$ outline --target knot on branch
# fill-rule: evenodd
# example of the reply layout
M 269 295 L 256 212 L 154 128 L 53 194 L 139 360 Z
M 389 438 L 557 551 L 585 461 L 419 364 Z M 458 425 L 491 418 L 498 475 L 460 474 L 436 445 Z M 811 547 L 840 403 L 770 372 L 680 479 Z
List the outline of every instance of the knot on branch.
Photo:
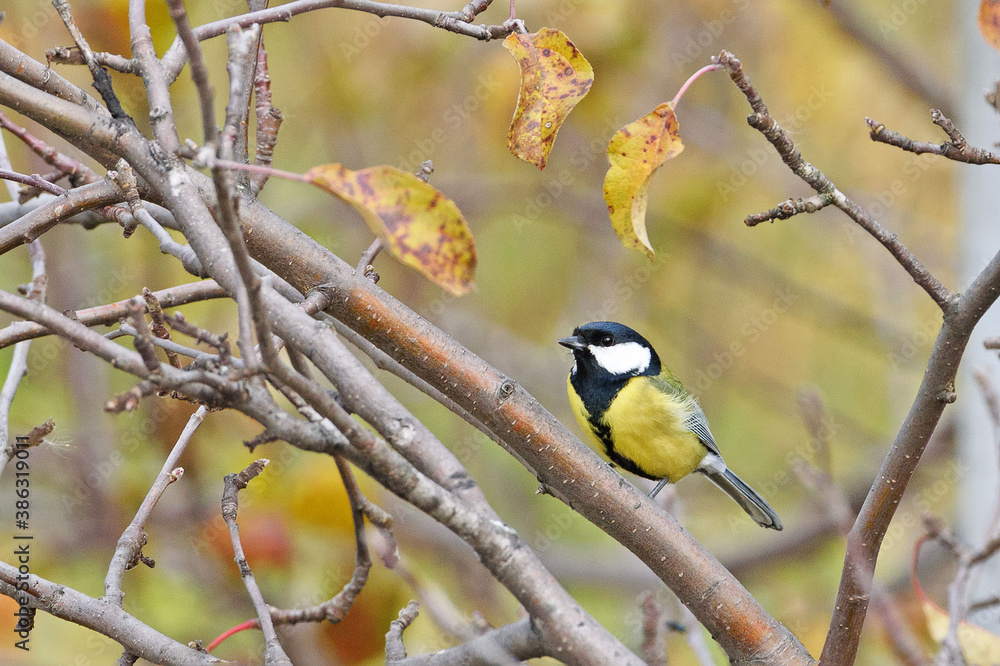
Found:
M 497 392 L 498 400 L 502 403 L 510 399 L 516 391 L 517 386 L 516 382 L 507 377 L 501 384 Z

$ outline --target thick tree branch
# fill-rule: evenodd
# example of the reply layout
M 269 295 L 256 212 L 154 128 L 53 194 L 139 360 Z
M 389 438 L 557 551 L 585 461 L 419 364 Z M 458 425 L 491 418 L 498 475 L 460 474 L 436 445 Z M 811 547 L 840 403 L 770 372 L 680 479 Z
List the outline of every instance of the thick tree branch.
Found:
M 811 658 L 790 632 L 769 616 L 739 583 L 673 519 L 649 501 L 600 460 L 521 387 L 363 277 L 330 252 L 253 200 L 245 206 L 248 247 L 254 256 L 303 292 L 321 284 L 333 294 L 329 312 L 452 400 L 501 437 L 519 455 L 553 493 L 637 554 L 687 603 L 734 660 L 770 655 L 778 663 L 811 663 Z

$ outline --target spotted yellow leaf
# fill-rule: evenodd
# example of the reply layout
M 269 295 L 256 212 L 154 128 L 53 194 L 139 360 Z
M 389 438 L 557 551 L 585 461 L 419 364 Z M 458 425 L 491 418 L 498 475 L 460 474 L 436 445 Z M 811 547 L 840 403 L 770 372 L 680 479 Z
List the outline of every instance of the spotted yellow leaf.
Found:
M 542 169 L 545 165 L 560 126 L 573 108 L 589 91 L 593 83 L 593 68 L 563 32 L 543 27 L 535 34 L 512 33 L 504 40 L 504 45 L 516 59 L 520 68 L 521 82 L 517 106 L 508 134 L 508 147 L 515 156 Z
M 605 177 L 603 191 L 613 227 L 622 245 L 629 249 L 642 249 L 651 260 L 655 256 L 648 238 L 645 219 L 648 197 L 648 186 L 653 174 L 665 161 L 678 155 L 683 149 L 678 129 L 678 122 L 671 102 L 660 105 L 650 113 L 624 127 L 613 135 L 607 150 L 610 166 Z
M 981 0 L 978 16 L 978 23 L 980 30 L 987 42 L 996 49 L 1000 50 L 1000 0 Z
M 307 180 L 319 186 L 355 208 L 393 256 L 451 293 L 461 295 L 471 290 L 477 258 L 473 238 L 467 223 L 455 203 L 433 187 L 412 174 L 390 166 L 376 166 L 352 172 L 338 163 L 316 166 L 304 175 Z

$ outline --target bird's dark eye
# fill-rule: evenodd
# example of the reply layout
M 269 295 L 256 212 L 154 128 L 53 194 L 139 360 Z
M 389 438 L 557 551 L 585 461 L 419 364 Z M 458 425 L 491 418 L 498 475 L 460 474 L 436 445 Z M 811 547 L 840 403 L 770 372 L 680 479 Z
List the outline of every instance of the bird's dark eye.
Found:
M 611 335 L 607 335 L 602 338 L 600 342 L 603 347 L 611 347 L 614 343 L 614 339 Z

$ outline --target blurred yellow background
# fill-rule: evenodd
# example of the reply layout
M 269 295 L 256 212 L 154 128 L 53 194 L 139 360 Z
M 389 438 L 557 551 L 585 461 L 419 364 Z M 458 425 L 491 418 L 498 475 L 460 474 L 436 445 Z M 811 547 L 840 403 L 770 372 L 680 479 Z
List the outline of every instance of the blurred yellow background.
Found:
M 904 85 L 817 1 L 544 0 L 517 6 L 530 31 L 555 26 L 567 34 L 595 67 L 595 85 L 564 124 L 544 172 L 517 160 L 506 149 L 506 133 L 518 92 L 518 66 L 499 41 L 481 42 L 413 22 L 330 8 L 264 27 L 274 103 L 284 114 L 273 165 L 297 173 L 330 161 L 355 169 L 385 163 L 413 171 L 426 158 L 436 166 L 430 182 L 458 203 L 475 235 L 479 256 L 477 292 L 455 299 L 384 255 L 376 261 L 381 286 L 522 384 L 576 432 L 564 392 L 570 358 L 554 341 L 585 321 L 611 318 L 641 331 L 700 400 L 727 462 L 777 508 L 786 531 L 765 532 L 701 477 L 679 483 L 677 506 L 685 523 L 817 657 L 824 640 L 842 563 L 844 540 L 815 528 L 822 514 L 791 468 L 800 459 L 829 468 L 850 498 L 862 498 L 912 398 L 940 320 L 936 307 L 879 245 L 833 208 L 750 229 L 741 220 L 789 198 L 812 194 L 746 120 L 748 103 L 723 72 L 696 81 L 677 109 L 685 151 L 658 171 L 650 187 L 647 221 L 656 261 L 623 249 L 613 235 L 601 193 L 607 141 L 615 130 L 671 98 L 688 76 L 725 48 L 737 55 L 775 118 L 791 131 L 803 155 L 878 216 L 947 285 L 953 284 L 956 205 L 951 164 L 870 142 L 865 116 L 916 139 L 941 140 L 928 118 L 932 103 Z M 354 554 L 349 508 L 333 462 L 274 443 L 251 455 L 241 444 L 259 429 L 238 414 L 210 413 L 183 458 L 184 479 L 167 490 L 147 526 L 153 570 L 141 566 L 125 575 L 125 609 L 178 641 L 209 640 L 252 615 L 218 510 L 223 477 L 263 455 L 275 461 L 241 496 L 240 523 L 248 558 L 269 604 L 300 607 L 332 597 L 350 577 Z M 56 339 L 37 340 L 12 416 L 12 434 L 55 418 L 51 443 L 32 452 L 35 573 L 97 597 L 114 547 L 193 407 L 154 397 L 128 417 L 103 414 L 102 403 L 132 380 Z M 589 612 L 635 650 L 641 638 L 636 596 L 649 589 L 681 620 L 673 595 L 626 550 L 550 496 L 535 495 L 534 477 L 470 426 L 392 376 L 377 375 L 459 456 L 503 518 L 522 535 Z M 142 229 L 126 242 L 116 226 L 90 231 L 67 225 L 46 233 L 52 307 L 79 309 L 192 280 Z M 454 536 L 362 478 L 364 490 L 393 514 L 405 567 L 423 586 L 497 625 L 517 619 L 517 605 Z M 379 565 L 344 624 L 294 627 L 282 635 L 295 664 L 382 664 L 387 625 L 417 592 L 404 577 Z M 914 620 L 907 560 L 925 508 L 946 517 L 964 470 L 949 461 L 948 435 L 935 439 L 887 536 L 877 574 Z M 956 77 L 951 3 L 878 2 L 854 4 L 889 47 L 918 54 L 912 65 L 946 86 Z M 354 211 L 315 188 L 272 178 L 261 197 L 267 205 L 353 265 L 373 236 Z M 11 622 L 0 622 L 0 661 L 6 663 L 107 664 L 121 652 L 113 642 L 40 612 L 28 656 L 12 649 Z M 72 43 L 48 1 L 8 2 L 0 36 L 41 61 L 46 48 Z M 130 54 L 125 0 L 73 2 L 74 13 L 93 49 Z M 817 452 L 799 412 L 802 391 L 819 393 L 828 409 L 831 450 Z M 187 68 L 172 89 L 181 137 L 201 137 L 197 102 Z M 412 655 L 455 643 L 425 611 L 404 636 Z M 235 335 L 234 306 L 213 301 L 180 308 L 190 321 Z M 858 664 L 881 664 L 891 659 L 877 617 L 869 617 Z M 11 290 L 31 278 L 24 247 L 0 258 L 0 288 Z M 112 74 L 125 109 L 143 124 L 148 110 L 138 78 Z M 260 633 L 244 632 L 223 643 L 216 654 L 254 664 L 261 650 Z M 225 102 L 224 40 L 204 42 L 221 122 Z M 193 25 L 244 11 L 237 0 L 187 3 Z M 146 9 L 161 55 L 175 34 L 163 2 Z M 22 172 L 46 171 L 15 139 L 4 135 L 15 167 Z M 696 663 L 681 634 L 669 638 L 671 664 Z M 7 475 L 0 484 L 0 521 L 10 525 L 12 483 Z M 58 66 L 58 72 L 89 89 L 86 68 Z M 497 1 L 480 20 L 500 24 L 508 5 Z M 929 571 L 924 586 L 941 602 L 944 590 Z M 421 5 L 455 11 L 463 3 L 427 2 Z M 14 602 L 0 597 L 0 614 L 11 618 Z M 10 363 L 8 350 L 0 352 L 0 372 Z M 66 145 L 26 123 L 62 150 Z M 719 664 L 726 658 L 708 638 Z

